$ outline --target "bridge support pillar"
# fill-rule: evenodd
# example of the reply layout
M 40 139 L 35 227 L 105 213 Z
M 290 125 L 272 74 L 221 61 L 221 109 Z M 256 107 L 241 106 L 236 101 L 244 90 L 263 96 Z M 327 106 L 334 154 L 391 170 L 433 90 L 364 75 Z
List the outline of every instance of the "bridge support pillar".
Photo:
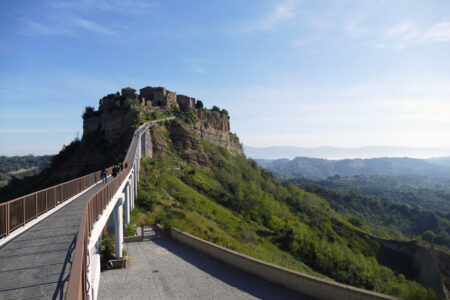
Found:
M 123 191 L 124 193 L 124 199 L 125 217 L 125 225 L 129 224 L 130 222 L 131 201 L 129 191 L 129 183 L 127 183 Z
M 122 196 L 118 201 L 114 209 L 113 214 L 114 218 L 115 236 L 115 240 L 116 256 L 117 258 L 122 257 L 123 241 L 123 194 Z
M 129 188 L 128 186 L 130 193 L 131 203 L 132 203 L 131 207 L 133 210 L 135 201 L 134 183 L 134 176 L 133 172 L 129 180 Z
M 134 196 L 137 197 L 137 190 L 138 174 L 138 170 L 139 169 L 135 168 L 134 181 Z M 138 162 L 137 160 L 136 165 L 139 164 L 139 160 Z

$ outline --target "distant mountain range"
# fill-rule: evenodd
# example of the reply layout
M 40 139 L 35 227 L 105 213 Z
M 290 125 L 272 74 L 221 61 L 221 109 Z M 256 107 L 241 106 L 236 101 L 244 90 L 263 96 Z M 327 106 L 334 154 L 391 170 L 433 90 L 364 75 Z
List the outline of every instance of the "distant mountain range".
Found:
M 314 148 L 292 147 L 275 146 L 262 148 L 251 147 L 244 145 L 244 151 L 247 156 L 248 157 L 256 159 L 279 159 L 283 158 L 292 159 L 296 157 L 306 157 L 330 159 L 370 158 L 383 157 L 408 157 L 419 158 L 442 157 L 446 156 L 450 157 L 450 149 L 434 148 L 395 147 L 383 146 L 370 146 L 355 148 L 344 148 L 324 146 Z M 447 158 L 447 163 L 450 167 L 450 158 Z
M 297 157 L 291 160 L 287 159 L 270 160 L 262 159 L 256 159 L 259 165 L 266 169 L 271 171 L 281 178 L 306 177 L 316 179 L 326 178 L 333 175 L 346 176 L 363 175 L 367 176 L 378 175 L 396 176 L 397 175 L 416 175 L 437 178 L 450 178 L 450 166 L 448 165 L 450 157 L 434 159 L 394 158 L 351 159 L 337 160 L 331 160 L 303 157 Z

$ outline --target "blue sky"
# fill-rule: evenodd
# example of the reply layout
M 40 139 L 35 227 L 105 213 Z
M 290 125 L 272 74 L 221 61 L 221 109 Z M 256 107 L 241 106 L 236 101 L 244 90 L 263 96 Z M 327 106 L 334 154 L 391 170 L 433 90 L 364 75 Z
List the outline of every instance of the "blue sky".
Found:
M 229 111 L 231 115 L 231 127 L 245 145 L 262 147 L 272 145 L 310 147 L 323 145 L 353 147 L 372 145 L 450 148 L 450 1 L 436 1 L 369 0 L 349 1 L 264 0 L 180 1 L 97 0 L 64 1 L 0 1 L 0 155 L 55 154 L 78 135 L 82 135 L 82 113 L 86 105 L 97 105 L 101 97 L 125 87 L 164 86 L 171 90 L 201 99 L 209 107 L 216 105 Z

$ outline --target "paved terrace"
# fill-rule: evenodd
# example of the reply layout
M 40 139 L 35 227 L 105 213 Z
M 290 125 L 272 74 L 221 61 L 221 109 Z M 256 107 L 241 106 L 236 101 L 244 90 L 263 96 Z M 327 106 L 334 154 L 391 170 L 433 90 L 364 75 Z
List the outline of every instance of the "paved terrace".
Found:
M 101 273 L 98 299 L 209 299 L 312 299 L 249 274 L 219 261 L 182 244 L 175 240 L 164 236 L 153 240 L 134 243 L 125 244 L 130 258 L 130 263 L 127 269 L 110 270 Z

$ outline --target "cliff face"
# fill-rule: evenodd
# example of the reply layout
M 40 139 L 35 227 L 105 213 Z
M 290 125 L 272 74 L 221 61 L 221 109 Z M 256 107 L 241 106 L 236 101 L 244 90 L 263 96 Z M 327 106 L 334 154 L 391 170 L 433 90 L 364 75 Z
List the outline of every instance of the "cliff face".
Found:
M 229 117 L 220 113 L 213 111 L 205 111 L 201 110 L 197 112 L 197 121 L 193 125 L 193 129 L 199 133 L 201 137 L 217 145 L 227 149 L 227 150 L 236 155 L 244 155 L 242 146 L 239 142 L 239 138 L 234 134 L 230 133 L 230 126 Z
M 243 150 L 241 145 L 237 136 L 229 132 L 229 117 L 216 112 L 200 110 L 188 117 L 174 120 L 165 124 L 159 124 L 152 129 L 152 135 L 153 155 L 167 155 L 171 150 L 175 150 L 181 158 L 187 161 L 190 165 L 207 169 L 211 169 L 212 165 L 203 149 L 201 139 L 205 140 L 228 150 L 234 155 L 243 155 Z
M 409 268 L 411 269 L 414 279 L 426 287 L 434 290 L 442 298 L 447 299 L 447 289 L 446 284 L 448 273 L 447 267 L 449 258 L 444 252 L 438 251 L 430 251 L 414 242 L 405 242 L 385 240 L 375 238 L 382 246 L 395 252 L 400 253 L 408 257 Z M 439 259 L 439 255 L 448 257 Z M 446 262 L 447 265 L 442 264 Z
M 134 110 L 121 110 L 117 109 L 109 111 L 105 110 L 91 116 L 85 119 L 83 125 L 83 139 L 85 139 L 88 135 L 92 134 L 103 133 L 108 143 L 113 143 L 118 140 L 124 135 L 129 134 L 130 128 L 138 113 Z
M 118 162 L 126 151 L 132 137 L 134 130 L 132 126 L 135 121 L 138 112 L 130 107 L 126 109 L 115 109 L 98 111 L 84 117 L 83 128 L 83 135 L 81 140 L 77 142 L 73 142 L 69 147 L 66 147 L 68 153 L 67 158 L 59 159 L 58 163 L 54 165 L 54 169 L 49 180 L 57 180 L 73 178 L 113 164 Z

